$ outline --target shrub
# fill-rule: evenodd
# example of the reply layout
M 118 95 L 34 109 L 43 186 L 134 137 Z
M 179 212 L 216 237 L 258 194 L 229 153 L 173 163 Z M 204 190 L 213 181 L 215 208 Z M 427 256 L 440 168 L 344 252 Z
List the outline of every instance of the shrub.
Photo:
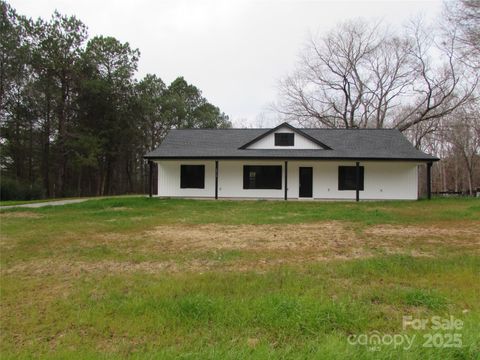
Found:
M 37 184 L 30 185 L 21 183 L 12 179 L 2 177 L 0 183 L 0 200 L 6 201 L 7 200 L 32 200 L 39 199 L 43 198 L 44 193 L 42 187 Z

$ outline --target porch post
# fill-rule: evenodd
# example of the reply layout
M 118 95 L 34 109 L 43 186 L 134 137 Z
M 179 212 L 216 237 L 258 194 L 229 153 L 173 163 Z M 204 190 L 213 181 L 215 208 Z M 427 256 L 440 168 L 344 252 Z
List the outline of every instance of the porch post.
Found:
M 153 168 L 154 166 L 153 161 L 149 160 L 149 197 L 151 198 L 153 194 Z
M 218 160 L 216 160 L 215 163 L 215 199 L 218 199 Z
M 285 161 L 285 167 L 284 182 L 285 186 L 284 193 L 284 200 L 287 200 L 288 182 L 288 161 Z
M 428 162 L 427 165 L 427 197 L 429 201 L 431 198 L 431 172 L 432 162 Z
M 360 183 L 360 169 L 359 162 L 356 162 L 356 200 L 358 203 L 359 199 Z

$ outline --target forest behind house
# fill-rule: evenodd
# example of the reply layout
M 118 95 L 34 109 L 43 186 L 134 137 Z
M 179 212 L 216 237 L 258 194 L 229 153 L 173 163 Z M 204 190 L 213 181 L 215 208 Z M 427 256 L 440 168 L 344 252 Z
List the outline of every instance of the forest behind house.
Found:
M 156 74 L 138 75 L 139 50 L 110 36 L 89 37 L 87 27 L 80 19 L 55 12 L 50 19 L 31 19 L 19 14 L 7 3 L 0 0 L 1 15 L 0 32 L 0 167 L 2 200 L 143 193 L 148 191 L 149 167 L 142 155 L 157 147 L 171 128 L 225 128 L 233 126 L 228 116 L 204 97 L 201 90 L 180 76 L 168 85 Z M 480 2 L 473 0 L 445 2 L 443 16 L 434 24 L 428 24 L 420 17 L 413 19 L 401 29 L 361 19 L 345 21 L 318 38 L 311 37 L 302 49 L 294 70 L 279 81 L 279 97 L 272 109 L 278 123 L 288 121 L 300 127 L 349 128 L 395 128 L 402 132 L 416 147 L 441 159 L 433 165 L 433 192 L 473 195 L 480 186 Z
M 158 145 L 170 128 L 214 128 L 231 126 L 228 116 L 204 98 L 200 89 L 179 77 L 167 86 L 158 75 L 148 74 L 140 79 L 136 79 L 140 50 L 109 36 L 97 36 L 89 38 L 86 25 L 74 16 L 67 16 L 55 12 L 49 20 L 39 19 L 33 20 L 19 14 L 8 3 L 1 1 L 0 44 L 1 194 L 2 200 L 54 197 L 104 195 L 134 193 L 144 193 L 148 185 L 148 166 L 143 158 L 144 154 Z

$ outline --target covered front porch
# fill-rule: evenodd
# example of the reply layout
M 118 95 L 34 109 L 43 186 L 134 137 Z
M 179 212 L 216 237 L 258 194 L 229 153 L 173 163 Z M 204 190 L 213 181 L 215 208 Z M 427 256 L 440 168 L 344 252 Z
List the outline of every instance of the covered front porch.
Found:
M 310 160 L 287 160 L 211 159 L 205 160 L 177 159 L 175 160 L 150 160 L 150 174 L 149 195 L 153 197 L 155 182 L 157 186 L 157 195 L 163 197 L 178 197 L 226 199 L 268 199 L 301 200 L 305 199 L 370 200 L 394 199 L 413 200 L 418 198 L 418 165 L 427 167 L 427 197 L 431 199 L 431 163 L 404 161 L 382 161 L 360 160 L 356 161 Z M 183 170 L 188 166 L 202 170 L 197 177 L 202 176 L 203 180 L 189 188 L 182 183 Z M 158 180 L 154 182 L 154 172 L 156 172 Z

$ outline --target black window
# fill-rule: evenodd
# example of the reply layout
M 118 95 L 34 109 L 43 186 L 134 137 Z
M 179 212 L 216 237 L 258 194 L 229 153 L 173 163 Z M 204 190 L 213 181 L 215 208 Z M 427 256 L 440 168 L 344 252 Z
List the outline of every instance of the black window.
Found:
M 356 166 L 339 166 L 338 170 L 338 190 L 356 190 Z M 359 184 L 359 190 L 364 190 L 364 167 L 360 165 L 359 169 L 360 173 Z
M 249 166 L 245 165 L 243 171 L 243 189 L 282 189 L 282 166 Z
M 199 188 L 203 189 L 205 184 L 205 165 L 181 165 L 181 173 L 180 188 Z
M 294 133 L 275 133 L 275 146 L 294 146 Z

